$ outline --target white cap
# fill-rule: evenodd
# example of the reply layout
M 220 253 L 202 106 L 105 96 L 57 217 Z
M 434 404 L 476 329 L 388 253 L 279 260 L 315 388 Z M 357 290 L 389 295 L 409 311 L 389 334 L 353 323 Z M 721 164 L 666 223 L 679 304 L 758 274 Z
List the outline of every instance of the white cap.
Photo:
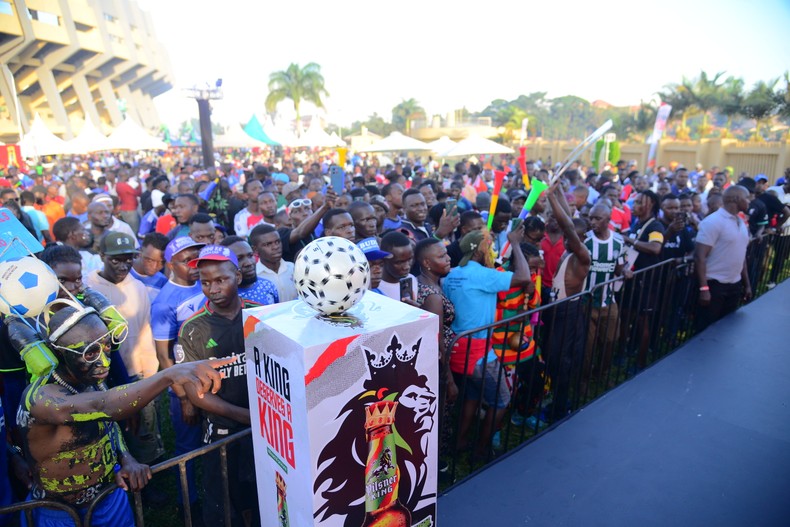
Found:
M 155 208 L 163 205 L 163 198 L 165 193 L 160 190 L 156 189 L 151 192 L 151 196 L 152 206 Z

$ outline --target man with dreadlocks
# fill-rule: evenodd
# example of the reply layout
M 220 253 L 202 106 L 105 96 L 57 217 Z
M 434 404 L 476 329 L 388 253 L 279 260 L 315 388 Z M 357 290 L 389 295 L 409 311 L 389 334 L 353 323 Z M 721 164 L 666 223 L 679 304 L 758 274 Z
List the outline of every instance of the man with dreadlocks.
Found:
M 220 388 L 221 376 L 214 368 L 227 364 L 229 360 L 213 360 L 176 365 L 137 382 L 108 390 L 104 384 L 110 367 L 109 350 L 113 343 L 113 334 L 94 309 L 66 300 L 57 300 L 52 304 L 67 304 L 55 312 L 47 322 L 46 345 L 57 360 L 57 365 L 51 374 L 34 378 L 34 382 L 26 389 L 17 417 L 17 422 L 25 439 L 25 457 L 30 463 L 33 475 L 33 484 L 29 499 L 53 499 L 73 506 L 83 519 L 94 500 L 106 486 L 116 482 L 119 488 L 109 494 L 95 507 L 92 526 L 132 527 L 134 520 L 124 490 L 140 491 L 152 476 L 149 467 L 138 463 L 128 452 L 117 422 L 131 417 L 171 385 L 193 385 L 201 397 L 209 391 L 216 393 Z M 66 512 L 60 510 L 39 508 L 33 511 L 33 524 L 38 526 L 74 525 Z

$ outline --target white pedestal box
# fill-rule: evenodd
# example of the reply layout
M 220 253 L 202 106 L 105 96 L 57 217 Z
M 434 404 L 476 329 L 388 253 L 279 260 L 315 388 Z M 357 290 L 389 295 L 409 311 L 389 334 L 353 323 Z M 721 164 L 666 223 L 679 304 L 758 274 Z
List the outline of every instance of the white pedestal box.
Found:
M 377 525 L 433 527 L 436 523 L 438 412 L 438 318 L 434 315 L 368 291 L 360 302 L 340 318 L 324 319 L 300 300 L 243 311 L 252 430 L 262 526 L 330 526 L 359 527 Z

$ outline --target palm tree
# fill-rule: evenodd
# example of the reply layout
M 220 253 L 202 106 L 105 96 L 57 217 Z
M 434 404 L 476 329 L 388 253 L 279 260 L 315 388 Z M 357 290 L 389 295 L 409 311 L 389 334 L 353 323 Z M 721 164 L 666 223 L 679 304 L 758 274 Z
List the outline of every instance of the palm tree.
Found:
M 758 141 L 762 140 L 763 138 L 760 132 L 762 127 L 767 124 L 779 108 L 778 98 L 775 89 L 779 81 L 779 78 L 768 81 L 758 81 L 745 97 L 743 101 L 743 111 L 746 116 L 756 120 L 756 125 L 755 132 L 750 139 Z
M 421 116 L 425 116 L 425 111 L 416 99 L 411 98 L 406 100 L 402 99 L 402 101 L 392 109 L 392 124 L 396 129 L 404 131 L 406 135 L 410 135 L 411 123 L 411 119 Z
M 736 116 L 742 114 L 742 108 L 744 96 L 744 82 L 742 78 L 728 77 L 721 89 L 718 107 L 721 113 L 727 117 L 726 130 L 722 133 L 722 137 L 732 137 L 731 131 L 733 120 Z
M 303 101 L 311 102 L 318 108 L 324 109 L 323 96 L 330 96 L 324 86 L 324 78 L 320 70 L 320 65 L 312 62 L 302 67 L 295 63 L 291 63 L 286 70 L 274 72 L 270 74 L 268 86 L 269 93 L 266 98 L 265 105 L 267 111 L 271 113 L 275 111 L 277 104 L 284 100 L 289 99 L 293 102 L 296 118 L 298 132 L 301 136 L 301 119 L 300 106 Z
M 725 81 L 721 79 L 725 72 L 720 72 L 709 78 L 706 72 L 702 71 L 699 77 L 691 81 L 684 78 L 683 84 L 689 95 L 693 107 L 702 114 L 703 119 L 699 129 L 700 136 L 701 138 L 708 134 L 710 130 L 708 119 L 708 112 L 719 106 L 721 99 L 721 91 Z
M 665 90 L 658 94 L 662 102 L 672 106 L 673 114 L 680 117 L 681 121 L 676 133 L 676 137 L 681 140 L 689 140 L 689 132 L 685 122 L 689 113 L 693 108 L 693 99 L 688 88 L 689 83 L 685 77 L 680 84 L 670 84 L 665 86 Z

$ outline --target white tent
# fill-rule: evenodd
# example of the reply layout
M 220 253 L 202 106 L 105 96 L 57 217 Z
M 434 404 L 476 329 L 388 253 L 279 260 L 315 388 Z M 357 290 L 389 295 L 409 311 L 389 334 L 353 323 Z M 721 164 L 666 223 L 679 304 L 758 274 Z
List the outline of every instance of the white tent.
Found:
M 23 156 L 29 158 L 47 155 L 53 155 L 70 154 L 73 152 L 67 142 L 54 135 L 47 127 L 38 114 L 36 114 L 29 132 L 23 136 L 19 143 Z
M 99 130 L 95 126 L 89 118 L 86 118 L 85 122 L 78 136 L 67 143 L 73 153 L 79 154 L 100 151 L 108 149 L 108 141 L 106 136 Z
M 108 138 L 108 144 L 107 149 L 112 150 L 166 150 L 168 147 L 165 142 L 148 134 L 145 130 L 132 119 L 127 116 L 124 121 Z
M 286 129 L 282 126 L 275 126 L 275 125 L 269 115 L 267 113 L 262 122 L 262 127 L 267 136 L 276 142 L 283 146 L 290 147 L 298 146 L 299 140 L 292 131 Z
M 343 147 L 347 145 L 347 144 L 342 138 L 341 139 L 337 133 L 333 131 L 330 135 L 330 136 L 334 142 L 333 146 L 338 147 Z
M 433 141 L 427 144 L 431 147 L 433 152 L 439 154 L 448 150 L 458 144 L 447 136 L 442 136 L 437 140 Z
M 472 136 L 460 141 L 454 146 L 443 152 L 439 152 L 440 157 L 459 157 L 475 155 L 492 154 L 513 154 L 513 150 L 505 146 L 485 138 L 478 136 Z
M 309 147 L 332 147 L 336 146 L 336 141 L 320 126 L 320 121 L 317 117 L 313 117 L 307 131 L 302 136 L 298 141 L 298 146 Z
M 240 125 L 234 124 L 227 130 L 225 134 L 214 136 L 213 146 L 217 148 L 243 148 L 266 147 L 266 143 L 258 140 L 246 133 Z
M 361 148 L 358 152 L 405 152 L 428 151 L 432 150 L 429 145 L 416 139 L 406 136 L 399 132 L 394 132 L 385 138 L 366 147 Z

